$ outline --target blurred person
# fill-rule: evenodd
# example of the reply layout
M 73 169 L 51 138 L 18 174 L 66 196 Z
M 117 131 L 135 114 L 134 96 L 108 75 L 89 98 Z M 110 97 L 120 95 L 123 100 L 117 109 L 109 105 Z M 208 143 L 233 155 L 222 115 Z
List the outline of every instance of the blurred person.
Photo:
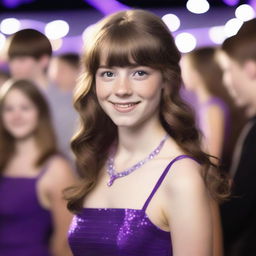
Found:
M 239 131 L 238 131 L 242 118 L 237 113 L 237 109 L 222 80 L 222 71 L 216 59 L 216 49 L 213 47 L 200 47 L 184 55 L 181 60 L 182 76 L 186 90 L 192 92 L 196 95 L 197 101 L 195 105 L 195 110 L 197 114 L 198 125 L 204 136 L 203 145 L 205 150 L 211 155 L 220 160 L 220 164 L 227 170 L 231 161 L 230 157 L 232 154 L 235 142 Z
M 229 140 L 228 136 L 230 135 L 230 107 L 232 107 L 231 100 L 222 82 L 222 72 L 215 58 L 215 47 L 201 47 L 203 48 L 198 48 L 184 55 L 181 60 L 181 68 L 183 81 L 186 89 L 196 95 L 198 104 L 197 102 L 195 109 L 198 117 L 198 125 L 203 134 L 203 148 L 211 155 L 218 158 L 212 160 L 223 163 L 227 164 L 226 162 L 231 150 L 227 153 L 227 148 Z M 223 254 L 223 248 L 222 235 L 218 205 L 214 204 L 212 206 L 214 214 L 214 232 L 214 255 L 218 256 Z
M 75 180 L 74 175 L 69 163 L 58 153 L 54 131 L 51 123 L 50 114 L 47 103 L 43 96 L 34 84 L 27 80 L 21 80 L 13 81 L 9 80 L 0 89 L 0 149 L 1 153 L 0 158 L 0 192 L 1 196 L 0 207 L 0 255 L 7 256 L 72 256 L 67 242 L 66 235 L 72 216 L 68 211 L 66 207 L 66 202 L 63 198 L 62 193 L 63 189 L 72 184 Z
M 233 178 L 232 195 L 231 199 L 222 205 L 221 212 L 224 235 L 224 242 L 227 256 L 249 256 L 256 255 L 256 223 L 255 219 L 256 213 L 256 154 L 256 46 L 256 19 L 244 22 L 237 34 L 229 38 L 224 41 L 218 54 L 218 59 L 224 73 L 224 80 L 227 87 L 236 104 L 240 107 L 247 117 L 247 121 L 239 137 L 234 151 L 232 164 L 230 170 L 230 174 Z
M 180 54 L 168 29 L 162 20 L 150 12 L 139 10 L 130 10 L 116 13 L 105 18 L 97 24 L 89 46 L 85 50 L 83 61 L 84 71 L 75 93 L 75 106 L 81 117 L 81 127 L 72 142 L 72 148 L 76 156 L 81 178 L 80 184 L 66 191 L 69 209 L 76 214 L 69 229 L 69 241 L 74 256 L 95 255 L 111 256 L 116 255 L 150 256 L 171 255 L 212 256 L 212 228 L 211 201 L 225 197 L 223 181 L 216 169 L 210 168 L 211 164 L 207 154 L 201 151 L 199 134 L 190 108 L 183 102 L 180 96 L 181 77 L 179 64 Z
M 58 55 L 52 57 L 48 71 L 50 80 L 52 81 L 52 83 L 57 85 L 60 89 L 61 90 L 65 92 L 73 92 L 74 89 L 78 78 L 80 73 L 80 58 L 79 54 L 75 53 L 66 53 Z
M 64 96 L 61 90 L 54 84 L 50 80 L 47 74 L 47 72 L 52 54 L 52 48 L 49 39 L 42 33 L 34 29 L 24 29 L 15 33 L 8 39 L 9 43 L 7 53 L 11 77 L 15 79 L 28 79 L 34 83 L 46 96 L 51 110 L 58 140 L 58 145 L 63 154 L 71 160 L 72 156 L 69 144 L 70 144 L 71 135 L 73 131 L 74 123 L 74 113 L 71 104 L 71 96 Z
M 8 43 L 7 54 L 10 72 L 12 77 L 15 79 L 28 79 L 34 82 L 40 90 L 46 93 L 49 87 L 50 87 L 49 80 L 46 74 L 49 63 L 52 53 L 52 49 L 51 44 L 49 40 L 45 35 L 38 31 L 33 29 L 24 29 L 15 33 L 8 38 Z
M 58 94 L 58 103 L 62 106 L 60 111 L 56 117 L 57 123 L 63 127 L 61 137 L 71 138 L 76 129 L 78 121 L 78 116 L 73 106 L 73 91 L 80 73 L 80 56 L 76 53 L 63 53 L 65 54 L 56 55 L 51 58 L 50 64 L 48 70 L 48 75 L 52 85 L 53 84 L 57 86 L 53 88 L 52 87 L 51 91 L 56 90 L 54 94 Z M 69 148 L 70 143 L 68 139 L 64 142 L 67 143 L 61 147 Z M 71 151 L 67 152 L 67 153 L 72 160 L 73 158 Z

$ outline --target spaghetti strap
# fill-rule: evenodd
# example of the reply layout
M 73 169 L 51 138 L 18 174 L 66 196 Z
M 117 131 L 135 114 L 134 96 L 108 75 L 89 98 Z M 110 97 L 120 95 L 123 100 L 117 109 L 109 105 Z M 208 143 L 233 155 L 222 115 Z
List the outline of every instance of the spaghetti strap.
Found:
M 45 174 L 48 169 L 49 163 L 50 162 L 48 159 L 47 163 L 44 164 L 39 173 L 37 177 L 37 181 L 38 180 Z
M 143 211 L 147 211 L 146 210 L 151 200 L 156 192 L 163 181 L 169 170 L 173 164 L 177 161 L 185 158 L 189 158 L 194 160 L 197 161 L 194 158 L 187 155 L 180 155 L 176 157 L 175 157 L 167 166 L 158 180 L 156 184 L 151 193 L 147 199 L 142 209 Z
M 52 160 L 53 159 L 57 156 L 59 155 L 54 155 L 50 157 L 49 158 L 42 167 L 37 177 L 37 180 L 39 180 L 47 171 L 50 164 Z

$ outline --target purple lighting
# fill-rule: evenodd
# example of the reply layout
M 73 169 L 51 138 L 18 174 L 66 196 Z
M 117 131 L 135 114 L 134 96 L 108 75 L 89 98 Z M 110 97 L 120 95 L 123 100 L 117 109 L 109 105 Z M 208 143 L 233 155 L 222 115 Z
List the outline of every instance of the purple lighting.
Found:
M 86 2 L 91 5 L 91 6 L 95 8 L 105 15 L 108 15 L 115 12 L 123 10 L 126 10 L 131 9 L 127 6 L 122 4 L 115 0 L 109 0 L 104 3 L 103 2 L 102 0 L 83 0 Z
M 35 1 L 33 0 L 3 0 L 2 3 L 3 1 L 3 5 L 9 8 L 14 8 L 22 4 L 26 4 Z
M 224 3 L 230 6 L 234 6 L 238 4 L 240 0 L 223 0 Z
M 256 0 L 250 0 L 249 3 L 254 10 L 256 10 Z

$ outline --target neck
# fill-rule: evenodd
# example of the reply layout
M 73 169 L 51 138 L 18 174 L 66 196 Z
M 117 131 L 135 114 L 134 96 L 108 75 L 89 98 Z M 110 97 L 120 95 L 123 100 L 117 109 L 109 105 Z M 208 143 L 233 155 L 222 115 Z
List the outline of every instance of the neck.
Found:
M 212 96 L 204 87 L 205 86 L 198 86 L 197 91 L 196 89 L 196 94 L 198 98 L 199 103 L 203 104 L 204 103 L 208 101 Z
M 44 91 L 47 90 L 47 89 L 49 85 L 49 81 L 47 77 L 43 74 L 38 74 L 34 77 L 33 81 L 37 86 L 40 90 Z
M 148 124 L 142 127 L 136 127 L 136 129 L 119 128 L 118 132 L 119 137 L 117 151 L 115 155 L 111 154 L 107 162 L 107 171 L 111 179 L 107 183 L 110 187 L 116 179 L 126 176 L 143 166 L 147 162 L 155 157 L 161 150 L 167 138 L 165 137 L 166 133 L 161 126 L 159 122 L 151 123 L 151 125 Z M 132 162 L 138 162 L 129 168 L 122 167 L 128 165 Z M 114 166 L 117 162 L 117 168 Z M 117 171 L 117 170 L 125 169 L 122 171 Z
M 248 106 L 245 111 L 246 116 L 249 118 L 254 117 L 256 114 L 256 106 Z
M 254 117 L 256 114 L 256 89 L 255 87 L 256 83 L 256 79 L 252 79 L 254 80 L 249 81 L 247 87 L 251 89 L 246 89 L 248 90 L 247 94 L 247 101 L 248 103 L 245 109 L 246 112 L 246 116 L 249 118 Z
M 130 155 L 141 154 L 144 156 L 145 152 L 148 152 L 148 149 L 151 149 L 155 147 L 160 141 L 164 136 L 166 132 L 163 128 L 159 122 L 151 122 L 153 123 L 149 124 L 139 127 L 137 127 L 133 129 L 124 128 L 122 127 L 118 129 L 118 152 L 120 153 L 122 152 Z
M 38 150 L 38 148 L 35 139 L 33 137 L 29 137 L 29 138 L 18 139 L 15 144 L 16 154 L 20 155 L 25 154 L 29 156 L 33 156 L 33 155 L 37 154 Z

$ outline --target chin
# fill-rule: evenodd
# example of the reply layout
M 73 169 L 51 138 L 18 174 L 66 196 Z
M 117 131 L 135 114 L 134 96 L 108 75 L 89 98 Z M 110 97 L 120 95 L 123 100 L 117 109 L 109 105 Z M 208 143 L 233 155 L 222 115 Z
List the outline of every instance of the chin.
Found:
M 127 127 L 132 127 L 136 126 L 136 122 L 134 122 L 131 120 L 113 120 L 112 118 L 112 120 L 117 127 L 125 127 L 129 128 Z
M 14 139 L 19 140 L 23 140 L 31 137 L 33 133 L 34 132 L 10 132 L 11 135 Z
M 116 128 L 124 128 L 131 129 L 138 128 L 145 122 L 142 122 L 138 120 L 132 120 L 114 121 L 113 119 L 114 124 L 118 127 Z
M 135 125 L 133 123 L 127 122 L 114 122 L 114 124 L 118 127 L 128 127 L 126 128 L 130 127 L 133 127 Z

